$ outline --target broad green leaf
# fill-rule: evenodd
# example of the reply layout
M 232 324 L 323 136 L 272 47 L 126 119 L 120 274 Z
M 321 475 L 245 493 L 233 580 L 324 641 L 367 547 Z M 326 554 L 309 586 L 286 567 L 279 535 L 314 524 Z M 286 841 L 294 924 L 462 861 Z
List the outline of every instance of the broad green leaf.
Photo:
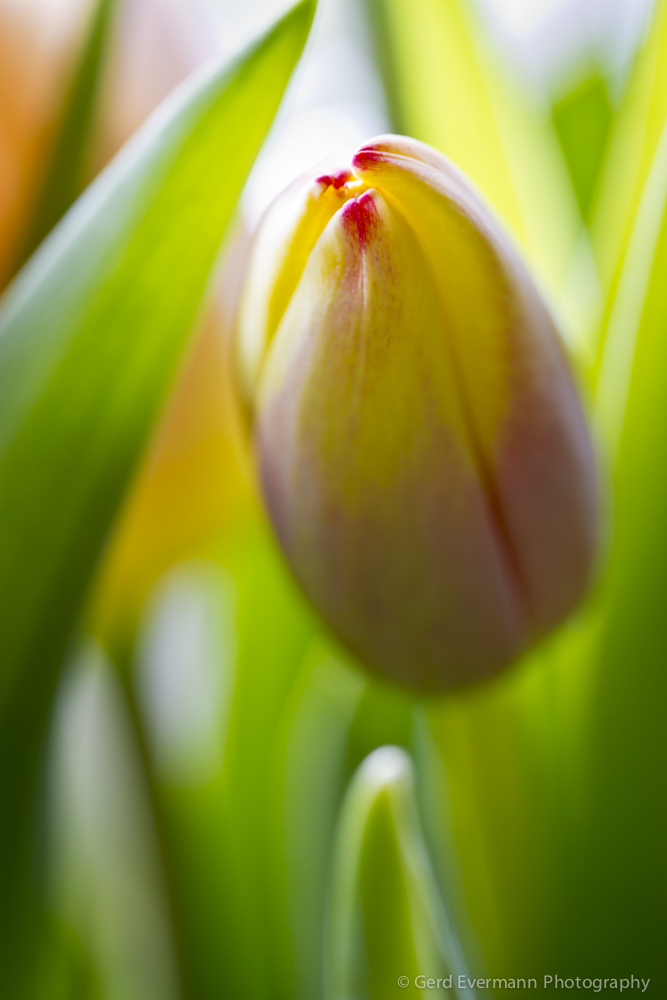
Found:
M 17 895 L 27 907 L 29 894 L 21 887 L 31 868 L 28 824 L 41 741 L 60 664 L 113 518 L 192 328 L 223 235 L 251 165 L 265 137 L 311 24 L 313 3 L 303 0 L 246 52 L 224 65 L 214 63 L 177 90 L 69 212 L 7 291 L 0 318 L 0 626 L 3 645 L 0 678 L 0 787 L 4 817 L 0 845 L 0 949 L 5 983 L 12 981 L 5 965 L 28 970 L 31 962 L 14 943 L 22 934 L 22 916 L 14 908 Z
M 583 337 L 582 304 L 569 304 L 573 259 L 581 237 L 582 222 L 563 158 L 546 110 L 528 101 L 520 86 L 505 73 L 484 40 L 483 28 L 467 0 L 416 0 L 408 5 L 401 0 L 368 0 L 396 129 L 433 145 L 447 155 L 472 178 L 512 229 L 551 296 L 562 303 L 567 324 L 566 335 Z M 587 262 L 579 260 L 580 273 Z
M 23 264 L 72 204 L 83 187 L 84 171 L 89 151 L 101 78 L 104 70 L 106 53 L 116 8 L 117 0 L 97 0 L 97 5 L 87 39 L 62 112 L 57 136 L 45 172 L 41 191 L 37 198 L 33 217 L 19 264 Z
M 476 996 L 474 985 L 467 982 L 461 992 L 457 987 L 459 975 L 468 980 L 465 962 L 439 893 L 417 814 L 413 768 L 409 755 L 399 747 L 387 746 L 377 749 L 361 764 L 352 780 L 341 808 L 332 874 L 327 934 L 328 950 L 326 996 L 332 1000 L 384 1000 L 401 988 L 401 996 L 428 996 L 434 985 L 425 985 L 432 978 L 445 997 Z M 451 990 L 442 984 L 452 975 Z

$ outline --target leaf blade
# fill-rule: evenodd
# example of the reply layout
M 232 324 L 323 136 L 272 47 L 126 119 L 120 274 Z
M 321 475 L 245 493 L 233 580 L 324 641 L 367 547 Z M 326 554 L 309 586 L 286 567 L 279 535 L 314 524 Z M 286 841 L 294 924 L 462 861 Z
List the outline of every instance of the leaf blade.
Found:
M 210 66 L 171 97 L 61 222 L 8 290 L 0 317 L 0 685 L 0 792 L 4 806 L 0 834 L 0 965 L 3 981 L 14 997 L 33 996 L 27 982 L 39 942 L 39 904 L 34 888 L 32 815 L 42 741 L 62 659 L 116 511 L 189 334 L 224 234 L 249 169 L 264 139 L 307 36 L 313 13 L 313 0 L 302 0 L 260 40 L 229 64 Z
M 82 517 L 95 492 L 66 514 L 66 505 L 75 503 L 73 488 L 59 498 L 58 464 L 70 457 L 72 474 L 108 490 L 115 481 L 114 498 L 96 532 L 105 531 L 164 392 L 184 341 L 193 322 L 224 230 L 251 164 L 268 129 L 309 25 L 310 3 L 301 3 L 251 54 L 224 68 L 209 70 L 199 82 L 186 84 L 104 175 L 51 238 L 11 290 L 0 321 L 0 465 L 5 483 L 0 504 L 14 536 L 9 550 L 20 564 L 19 544 L 25 545 L 21 508 L 36 491 L 52 490 L 51 530 L 58 518 Z M 272 61 L 283 64 L 280 83 L 261 106 L 257 96 L 264 87 L 263 74 Z M 47 442 L 43 471 L 12 485 L 12 473 L 41 456 L 43 435 Z M 231 141 L 216 143 L 216 131 L 221 135 L 235 123 L 245 128 L 244 147 L 233 151 Z M 211 164 L 211 151 L 229 162 L 225 191 L 217 191 L 219 167 Z M 123 374 L 101 412 L 98 395 L 115 371 Z M 170 296 L 159 291 L 169 276 L 178 278 L 180 289 Z M 7 591 L 7 559 L 3 560 L 4 612 L 13 593 Z M 187 252 L 182 254 L 182 239 L 188 232 L 197 234 Z M 40 503 L 33 512 L 33 529 L 38 527 L 45 505 Z M 197 176 L 197 191 L 188 190 L 190 176 Z M 220 110 L 220 97 L 224 94 L 231 111 Z M 76 457 L 86 447 L 91 465 Z M 248 126 L 248 112 L 255 111 L 254 121 Z M 186 144 L 188 128 L 196 138 Z M 105 463 L 111 463 L 105 483 Z

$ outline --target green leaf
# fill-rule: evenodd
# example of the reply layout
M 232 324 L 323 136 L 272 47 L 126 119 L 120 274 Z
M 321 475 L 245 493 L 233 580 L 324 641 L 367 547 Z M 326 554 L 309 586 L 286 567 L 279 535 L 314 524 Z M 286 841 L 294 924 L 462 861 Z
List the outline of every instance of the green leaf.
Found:
M 664 84 L 664 68 L 667 57 L 667 0 L 656 0 L 650 29 L 637 55 L 630 82 L 614 120 L 613 129 L 602 169 L 600 187 L 596 200 L 590 226 L 592 243 L 603 292 L 603 307 L 598 333 L 596 374 L 608 383 L 608 378 L 609 356 L 617 356 L 617 329 L 620 313 L 628 308 L 628 270 L 637 272 L 637 247 L 632 252 L 635 261 L 626 268 L 626 258 L 631 251 L 631 240 L 636 239 L 639 212 L 667 118 L 667 89 Z M 615 341 L 607 352 L 607 338 Z M 604 395 L 607 390 L 603 385 L 601 390 Z M 640 277 L 640 286 L 646 282 Z M 650 247 L 646 253 L 653 255 Z
M 229 65 L 212 67 L 174 95 L 88 191 L 27 267 L 8 294 L 0 320 L 0 469 L 2 476 L 0 537 L 4 554 L 0 579 L 0 613 L 4 621 L 5 660 L 0 681 L 0 701 L 4 701 L 20 665 L 38 662 L 55 645 L 63 645 L 114 514 L 194 322 L 221 239 L 251 165 L 267 131 L 308 30 L 312 5 L 303 1 L 259 44 Z
M 5 297 L 0 322 L 0 628 L 4 640 L 0 684 L 0 790 L 5 818 L 0 833 L 0 967 L 7 985 L 10 967 L 29 969 L 30 962 L 14 944 L 22 932 L 16 898 L 28 905 L 24 882 L 31 869 L 28 827 L 40 747 L 58 671 L 110 527 L 193 326 L 223 236 L 247 174 L 269 128 L 290 75 L 305 42 L 313 15 L 312 0 L 303 0 L 257 42 L 231 62 L 212 64 L 175 92 L 70 211 L 17 278 Z
M 583 219 L 589 219 L 595 192 L 613 118 L 613 111 L 604 79 L 600 74 L 593 74 L 582 81 L 554 105 L 552 115 L 555 127 L 570 173 Z
M 183 995 L 179 992 L 177 955 L 169 924 L 158 837 L 141 768 L 142 749 L 137 742 L 118 673 L 99 645 L 88 639 L 79 647 L 58 695 L 49 745 L 50 786 L 48 902 L 55 924 L 54 957 L 43 973 L 45 1000 L 90 1000 L 113 996 L 154 1000 L 175 1000 Z M 62 990 L 58 992 L 55 984 L 69 971 Z
M 346 793 L 339 820 L 332 875 L 328 936 L 327 996 L 334 1000 L 384 1000 L 401 988 L 401 996 L 425 996 L 431 994 L 425 980 L 433 979 L 446 996 L 477 996 L 469 982 L 460 993 L 457 988 L 458 976 L 468 977 L 464 959 L 440 895 L 418 818 L 413 767 L 408 753 L 396 746 L 383 746 L 369 755 L 357 770 Z M 451 976 L 449 987 L 442 982 Z
M 597 430 L 610 469 L 614 469 L 623 430 L 636 350 L 642 329 L 647 330 L 655 320 L 655 310 L 662 307 L 664 274 L 659 268 L 661 242 L 664 238 L 665 214 L 667 206 L 667 130 L 660 143 L 640 201 L 611 304 L 600 362 L 596 389 L 595 414 Z
M 578 710 L 582 695 L 570 675 L 574 673 L 582 686 L 586 662 L 577 647 L 583 645 L 574 626 L 567 626 L 503 675 L 426 705 L 415 743 L 424 825 L 457 929 L 472 964 L 479 948 L 488 976 L 539 978 L 554 960 L 563 960 L 553 948 L 554 869 L 569 830 L 568 826 L 578 804 L 578 788 L 569 781 L 578 775 Z
M 33 217 L 19 264 L 24 263 L 73 203 L 83 187 L 83 176 L 93 130 L 101 78 L 105 67 L 105 60 L 117 0 L 98 0 L 97 6 L 82 55 L 72 81 L 62 115 L 58 132 L 45 173 L 41 191 L 37 198 Z
M 349 666 L 319 637 L 312 643 L 300 676 L 284 711 L 279 738 L 272 749 L 274 761 L 271 802 L 273 809 L 269 826 L 274 833 L 271 855 L 274 865 L 271 887 L 275 892 L 277 921 L 273 929 L 274 974 L 280 995 L 306 1000 L 320 1000 L 323 986 L 324 944 L 323 936 L 332 845 L 339 806 L 350 773 L 347 763 L 350 729 L 366 680 L 364 675 Z
M 650 29 L 638 56 L 631 81 L 615 120 L 608 152 L 603 167 L 602 184 L 591 225 L 592 240 L 604 293 L 613 300 L 636 215 L 667 117 L 667 89 L 664 84 L 664 69 L 667 56 L 667 1 L 657 0 Z

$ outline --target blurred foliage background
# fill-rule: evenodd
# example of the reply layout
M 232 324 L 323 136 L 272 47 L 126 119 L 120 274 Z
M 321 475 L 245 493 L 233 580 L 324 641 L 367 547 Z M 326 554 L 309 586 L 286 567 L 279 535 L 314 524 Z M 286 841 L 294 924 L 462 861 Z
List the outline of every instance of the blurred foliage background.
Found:
M 289 13 L 278 0 L 0 0 L 0 282 L 6 290 L 0 313 L 0 796 L 0 980 L 7 998 L 137 1000 L 381 1000 L 431 991 L 397 987 L 397 976 L 600 977 L 642 976 L 657 997 L 667 977 L 664 913 L 667 879 L 666 741 L 667 393 L 666 197 L 667 31 L 665 4 L 625 0 L 321 0 L 308 42 L 312 5 L 306 0 Z M 388 129 L 414 136 L 440 148 L 470 175 L 512 231 L 560 322 L 598 443 L 605 503 L 604 548 L 591 600 L 557 634 L 501 678 L 442 699 L 420 699 L 367 676 L 328 636 L 292 583 L 269 532 L 258 496 L 248 432 L 237 412 L 229 363 L 229 332 L 247 237 L 270 200 L 304 168 Z M 139 136 L 119 150 L 165 98 Z

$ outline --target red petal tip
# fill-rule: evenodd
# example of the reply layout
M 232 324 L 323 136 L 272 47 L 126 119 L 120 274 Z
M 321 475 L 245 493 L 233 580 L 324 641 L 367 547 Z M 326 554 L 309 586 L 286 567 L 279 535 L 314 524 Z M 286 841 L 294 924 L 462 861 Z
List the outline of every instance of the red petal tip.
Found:
M 373 195 L 373 190 L 364 192 L 359 198 L 348 200 L 342 210 L 342 219 L 349 231 L 356 234 L 362 247 L 366 246 L 371 231 L 377 223 L 377 209 Z
M 383 161 L 387 159 L 386 153 L 374 147 L 361 147 L 354 155 L 352 159 L 352 167 L 362 169 L 366 167 Z
M 349 181 L 354 180 L 353 174 L 346 167 L 328 174 L 324 174 L 315 178 L 316 183 L 323 184 L 327 186 L 333 186 L 336 190 L 340 189 L 343 185 Z

